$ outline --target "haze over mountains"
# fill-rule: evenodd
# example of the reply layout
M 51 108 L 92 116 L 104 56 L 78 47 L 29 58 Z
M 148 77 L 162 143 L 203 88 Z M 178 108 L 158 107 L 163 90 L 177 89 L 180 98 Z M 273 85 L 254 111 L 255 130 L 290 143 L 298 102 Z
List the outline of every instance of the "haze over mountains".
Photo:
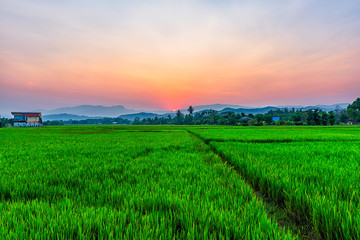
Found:
M 59 108 L 52 110 L 43 110 L 43 115 L 58 114 L 66 113 L 68 114 L 81 115 L 85 115 L 89 117 L 116 117 L 122 114 L 134 113 L 134 110 L 130 110 L 121 105 L 112 106 L 92 105 L 79 105 L 81 106 L 67 107 Z
M 141 118 L 147 118 L 162 117 L 170 115 L 175 115 L 175 112 L 162 110 L 156 111 L 149 111 L 128 109 L 122 105 L 112 106 L 90 105 L 81 105 L 79 106 L 59 108 L 51 110 L 38 110 L 42 112 L 44 121 L 51 120 L 83 120 L 92 118 L 119 117 L 125 119 L 133 120 L 137 117 Z M 313 108 L 317 108 L 326 111 L 334 111 L 337 105 L 341 108 L 346 108 L 349 103 L 339 103 L 337 104 L 329 105 L 301 106 L 270 106 L 257 108 L 238 105 L 224 104 L 202 105 L 194 106 L 195 112 L 213 109 L 220 112 L 232 111 L 236 113 L 255 114 L 262 113 L 262 114 L 277 108 L 291 108 L 307 110 Z M 180 109 L 182 113 L 187 113 L 187 109 Z

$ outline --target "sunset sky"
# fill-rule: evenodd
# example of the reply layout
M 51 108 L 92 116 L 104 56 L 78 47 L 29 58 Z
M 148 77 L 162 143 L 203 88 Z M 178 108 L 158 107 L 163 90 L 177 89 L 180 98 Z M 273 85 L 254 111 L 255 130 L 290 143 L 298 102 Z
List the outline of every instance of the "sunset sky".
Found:
M 360 96 L 360 0 L 308 0 L 248 0 L 173 1 L 63 0 L 0 0 L 0 111 L 45 109 L 86 104 L 107 105 L 123 105 L 128 108 L 169 110 L 195 105 L 221 103 L 254 106 L 281 105 L 309 105 L 351 102 Z

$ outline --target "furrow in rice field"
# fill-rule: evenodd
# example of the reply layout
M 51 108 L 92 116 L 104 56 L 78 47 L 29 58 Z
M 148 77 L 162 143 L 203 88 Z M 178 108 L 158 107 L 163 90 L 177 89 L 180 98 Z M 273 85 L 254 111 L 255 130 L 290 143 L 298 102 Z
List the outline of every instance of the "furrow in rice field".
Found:
M 252 129 L 251 133 L 248 128 L 234 128 L 231 132 L 227 129 L 216 129 L 207 131 L 196 129 L 190 130 L 210 145 L 214 151 L 220 155 L 240 172 L 253 187 L 263 193 L 278 205 L 283 207 L 288 214 L 300 224 L 311 224 L 318 237 L 325 239 L 360 239 L 360 200 L 359 195 L 360 189 L 358 183 L 360 179 L 360 156 L 359 145 L 360 127 L 300 128 L 294 128 L 264 128 Z M 252 139 L 260 139 L 262 138 L 278 140 L 282 138 L 294 139 L 294 142 L 251 142 Z M 233 138 L 239 139 L 244 138 L 244 142 L 227 141 Z M 222 142 L 217 141 L 222 130 L 223 137 Z M 307 141 L 307 134 L 317 141 Z
M 283 205 L 271 197 L 266 190 L 267 189 L 262 189 L 251 180 L 249 175 L 245 172 L 240 169 L 238 165 L 234 164 L 222 152 L 220 152 L 207 141 L 201 138 L 198 134 L 194 134 L 191 130 L 188 130 L 189 133 L 202 141 L 209 146 L 212 151 L 227 165 L 232 168 L 240 174 L 245 182 L 252 187 L 253 191 L 256 193 L 257 197 L 261 199 L 267 209 L 268 215 L 282 227 L 296 234 L 302 238 L 307 239 L 320 239 L 320 237 L 314 229 L 313 224 L 309 221 L 302 221 L 295 217 L 293 212 L 289 212 Z

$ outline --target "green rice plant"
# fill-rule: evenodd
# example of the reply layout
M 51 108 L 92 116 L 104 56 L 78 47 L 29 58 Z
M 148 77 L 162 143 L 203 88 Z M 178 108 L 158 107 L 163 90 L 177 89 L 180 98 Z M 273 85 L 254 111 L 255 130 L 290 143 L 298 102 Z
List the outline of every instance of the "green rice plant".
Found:
M 202 127 L 188 128 L 191 132 L 201 137 L 205 142 L 214 141 L 222 142 L 227 141 L 249 142 L 258 143 L 266 143 L 289 142 L 299 142 L 308 141 L 312 142 L 319 141 L 342 141 L 347 142 L 356 141 L 360 141 L 360 127 L 356 126 L 281 126 L 246 127 L 213 126 L 210 128 Z
M 317 131 L 323 131 L 322 133 L 308 136 L 318 141 L 310 141 L 303 137 L 306 131 L 298 136 L 290 134 L 290 138 L 297 140 L 293 142 L 253 142 L 248 138 L 243 142 L 232 141 L 224 142 L 210 141 L 210 145 L 235 167 L 256 188 L 265 193 L 278 203 L 286 208 L 289 214 L 297 220 L 311 223 L 322 238 L 329 239 L 360 239 L 360 187 L 358 183 L 360 179 L 360 156 L 359 147 L 360 141 L 356 140 L 360 135 L 355 135 L 359 130 L 358 126 L 349 128 L 338 128 L 332 133 L 333 128 L 325 129 L 318 128 Z M 352 136 L 348 142 L 343 137 L 347 134 Z M 258 129 L 254 136 L 260 136 L 262 129 Z M 344 129 L 346 134 L 338 134 L 338 129 Z M 274 134 L 274 139 L 278 139 L 279 135 Z M 324 136 L 326 132 L 330 132 L 328 136 Z M 203 134 L 208 136 L 212 132 Z
M 244 182 L 238 174 L 211 151 L 210 147 L 180 127 L 166 126 L 64 126 L 24 129 L 14 128 L 0 130 L 0 239 L 176 239 L 295 239 L 299 237 L 278 226 L 275 220 L 270 218 L 263 202 L 255 194 L 252 188 Z

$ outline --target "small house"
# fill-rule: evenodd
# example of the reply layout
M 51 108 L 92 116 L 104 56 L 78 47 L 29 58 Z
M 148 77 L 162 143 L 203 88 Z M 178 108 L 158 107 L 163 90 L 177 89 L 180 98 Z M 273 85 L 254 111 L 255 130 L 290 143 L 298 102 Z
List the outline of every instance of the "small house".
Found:
M 10 113 L 14 116 L 14 127 L 41 127 L 42 125 L 42 117 L 41 113 L 37 112 L 14 112 Z

